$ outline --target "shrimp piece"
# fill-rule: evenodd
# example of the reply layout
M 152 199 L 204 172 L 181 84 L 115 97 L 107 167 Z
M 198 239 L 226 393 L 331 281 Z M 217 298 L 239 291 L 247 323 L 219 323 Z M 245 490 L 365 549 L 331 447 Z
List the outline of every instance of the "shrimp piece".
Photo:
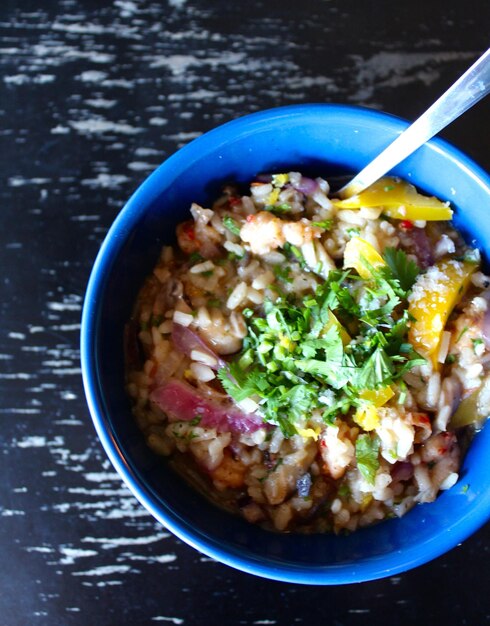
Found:
M 241 240 L 250 245 L 251 252 L 259 255 L 263 255 L 283 246 L 286 242 L 299 247 L 321 236 L 322 230 L 312 225 L 310 221 L 304 218 L 298 221 L 286 221 L 281 219 L 266 211 L 262 211 L 254 215 L 250 215 L 240 231 Z
M 329 475 L 336 479 L 341 478 L 349 465 L 353 460 L 355 455 L 355 450 L 353 444 L 347 436 L 343 428 L 342 430 L 337 426 L 328 426 L 321 435 L 320 444 L 320 451 L 322 459 L 325 464 L 324 468 Z
M 287 242 L 292 245 L 300 247 L 307 243 L 311 243 L 314 238 L 319 238 L 322 233 L 321 229 L 312 225 L 310 221 L 304 218 L 295 222 L 283 222 L 283 234 Z
M 249 244 L 252 253 L 260 255 L 264 255 L 284 245 L 286 241 L 282 231 L 282 220 L 269 212 L 262 211 L 254 215 L 250 215 L 240 231 L 240 237 L 244 242 Z
M 200 243 L 196 237 L 194 220 L 188 220 L 178 224 L 177 229 L 176 229 L 178 245 L 183 252 L 189 255 L 199 251 Z
M 244 485 L 244 479 L 246 470 L 246 466 L 239 460 L 233 458 L 229 452 L 225 450 L 223 461 L 214 469 L 210 472 L 213 482 L 217 488 L 222 490 L 227 488 L 238 489 Z

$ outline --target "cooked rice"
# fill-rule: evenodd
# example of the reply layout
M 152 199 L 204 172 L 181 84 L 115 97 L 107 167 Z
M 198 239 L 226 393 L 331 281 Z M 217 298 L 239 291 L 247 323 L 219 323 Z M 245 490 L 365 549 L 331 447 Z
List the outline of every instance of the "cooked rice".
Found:
M 294 424 L 294 433 L 286 434 L 277 424 L 263 423 L 260 427 L 240 430 L 221 425 L 212 426 L 164 413 L 152 395 L 171 381 L 184 381 L 216 406 L 257 416 L 263 415 L 263 400 L 259 395 L 244 397 L 232 404 L 215 372 L 240 351 L 249 332 L 248 318 L 263 316 L 264 304 L 293 293 L 306 299 L 315 294 L 334 268 L 341 267 L 346 246 L 353 237 L 361 238 L 381 254 L 389 248 L 401 248 L 431 273 L 437 270 L 429 267 L 435 260 L 462 257 L 469 251 L 455 231 L 447 223 L 399 220 L 382 216 L 383 207 L 337 208 L 328 197 L 328 182 L 320 178 L 313 181 L 291 171 L 280 185 L 274 176 L 271 182 L 253 183 L 250 195 L 242 196 L 230 187 L 211 209 L 191 205 L 192 220 L 179 226 L 177 234 L 179 249 L 164 245 L 158 263 L 139 294 L 128 330 L 127 353 L 127 390 L 133 404 L 134 415 L 154 453 L 170 457 L 177 470 L 214 500 L 248 520 L 281 531 L 314 532 L 351 531 L 387 518 L 402 516 L 417 503 L 434 501 L 438 493 L 457 484 L 461 453 L 457 433 L 451 426 L 452 415 L 475 390 L 481 390 L 477 404 L 480 420 L 490 411 L 489 352 L 484 332 L 488 313 L 490 279 L 480 271 L 472 272 L 469 290 L 457 303 L 444 328 L 434 363 L 430 358 L 406 372 L 394 388 L 393 397 L 366 412 L 361 426 L 351 410 L 324 420 L 318 407 Z M 356 446 L 364 435 L 378 442 L 375 474 L 369 480 L 360 469 Z M 189 331 L 197 342 L 188 352 L 176 345 L 173 330 L 177 325 Z M 335 393 L 326 388 L 319 399 L 326 412 L 335 401 Z M 422 235 L 430 246 L 421 251 L 415 242 Z M 424 291 L 418 282 L 410 297 L 415 300 Z M 288 207 L 285 214 L 271 212 L 270 206 Z M 369 304 L 373 310 L 383 304 L 374 298 Z M 412 240 L 408 229 L 418 229 Z

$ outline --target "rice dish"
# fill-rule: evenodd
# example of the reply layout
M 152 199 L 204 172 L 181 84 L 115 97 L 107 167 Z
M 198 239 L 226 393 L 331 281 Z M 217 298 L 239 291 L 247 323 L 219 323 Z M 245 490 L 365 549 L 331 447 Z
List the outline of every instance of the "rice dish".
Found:
M 467 433 L 478 429 L 490 411 L 490 309 L 490 280 L 480 269 L 480 252 L 467 246 L 451 224 L 452 210 L 446 203 L 422 195 L 402 180 L 386 177 L 358 196 L 343 201 L 330 198 L 328 181 L 290 172 L 258 177 L 245 194 L 229 185 L 210 209 L 192 204 L 191 219 L 177 226 L 177 246 L 164 246 L 157 264 L 142 287 L 126 330 L 126 384 L 135 417 L 152 451 L 167 457 L 178 472 L 215 503 L 267 528 L 287 532 L 347 532 L 392 517 L 403 516 L 413 505 L 430 502 L 457 483 Z

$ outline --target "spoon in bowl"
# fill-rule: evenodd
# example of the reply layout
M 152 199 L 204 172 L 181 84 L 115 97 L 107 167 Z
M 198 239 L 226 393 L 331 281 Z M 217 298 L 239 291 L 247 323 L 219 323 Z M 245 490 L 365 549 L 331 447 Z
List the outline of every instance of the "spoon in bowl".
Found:
M 475 104 L 490 92 L 490 47 L 435 103 L 404 131 L 358 174 L 335 194 L 344 200 L 361 192 L 372 184 Z

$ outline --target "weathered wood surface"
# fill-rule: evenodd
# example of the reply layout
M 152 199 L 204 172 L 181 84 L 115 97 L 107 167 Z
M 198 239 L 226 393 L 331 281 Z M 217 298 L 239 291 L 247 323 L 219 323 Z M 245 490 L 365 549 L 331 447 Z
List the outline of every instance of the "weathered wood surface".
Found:
M 0 6 L 0 158 L 1 162 L 0 293 L 0 623 L 8 625 L 104 625 L 168 623 L 183 626 L 227 624 L 259 625 L 326 624 L 330 625 L 443 623 L 449 626 L 490 622 L 490 601 L 487 593 L 489 526 L 450 553 L 407 574 L 353 587 L 311 588 L 259 580 L 208 560 L 175 539 L 153 520 L 126 489 L 106 459 L 91 424 L 81 385 L 78 345 L 83 294 L 93 260 L 109 225 L 133 190 L 165 157 L 204 131 L 242 114 L 282 104 L 306 102 L 343 102 L 367 105 L 414 119 L 488 46 L 489 3 L 429 2 L 290 1 L 120 0 L 104 3 L 86 0 L 4 0 Z M 489 170 L 488 102 L 483 102 L 443 133 Z

